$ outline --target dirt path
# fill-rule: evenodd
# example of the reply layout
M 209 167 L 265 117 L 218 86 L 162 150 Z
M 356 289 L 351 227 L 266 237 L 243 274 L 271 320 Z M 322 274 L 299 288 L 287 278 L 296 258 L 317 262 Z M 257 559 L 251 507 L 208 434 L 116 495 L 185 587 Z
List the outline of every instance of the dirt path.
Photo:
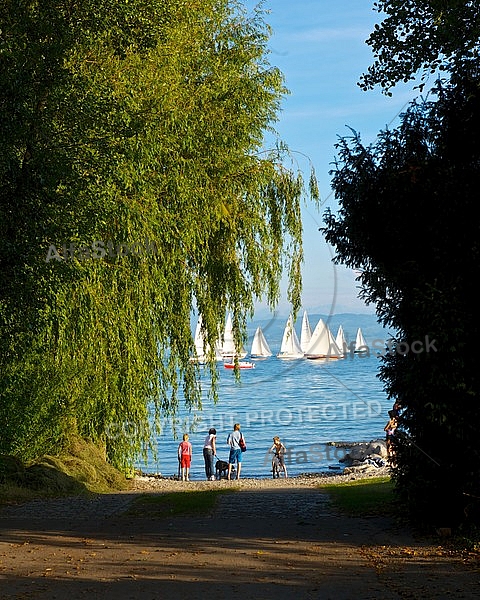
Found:
M 436 547 L 414 539 L 408 531 L 398 530 L 390 520 L 349 518 L 334 512 L 326 495 L 315 487 L 317 481 L 285 480 L 254 482 L 243 480 L 237 493 L 222 495 L 213 514 L 201 517 L 145 518 L 126 516 L 122 514 L 141 491 L 105 495 L 89 500 L 78 498 L 35 502 L 5 509 L 0 514 L 0 599 L 68 600 L 106 598 L 117 600 L 199 598 L 231 599 L 236 592 L 245 600 L 329 599 L 338 600 L 480 598 L 480 580 L 478 567 Z M 157 492 L 185 489 L 189 483 L 169 482 L 156 485 Z M 232 485 L 223 481 L 194 483 L 196 489 Z

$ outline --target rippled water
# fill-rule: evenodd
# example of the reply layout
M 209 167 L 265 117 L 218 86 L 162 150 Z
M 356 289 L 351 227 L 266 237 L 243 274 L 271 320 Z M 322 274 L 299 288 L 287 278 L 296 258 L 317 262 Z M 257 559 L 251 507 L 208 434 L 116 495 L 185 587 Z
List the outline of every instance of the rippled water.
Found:
M 256 369 L 241 371 L 241 382 L 236 382 L 233 372 L 219 363 L 219 400 L 216 406 L 204 399 L 203 411 L 189 413 L 183 409 L 179 415 L 178 435 L 188 431 L 193 446 L 192 479 L 204 479 L 203 440 L 210 427 L 217 429 L 217 456 L 223 460 L 228 460 L 227 436 L 235 423 L 239 422 L 247 442 L 247 451 L 243 456 L 242 477 L 271 477 L 271 458 L 268 453 L 274 435 L 279 435 L 289 451 L 286 458 L 289 474 L 325 471 L 334 466 L 340 466 L 339 459 L 346 452 L 328 445 L 332 441 L 366 441 L 384 437 L 383 427 L 388 419 L 387 412 L 392 406 L 384 391 L 382 382 L 377 378 L 379 359 L 375 356 L 362 356 L 351 354 L 343 360 L 322 361 L 302 359 L 289 361 L 276 358 L 280 343 L 282 327 L 269 331 L 273 343 L 268 340 L 275 356 L 255 361 Z M 176 451 L 180 440 L 176 439 L 170 425 L 165 422 L 162 434 L 158 438 L 158 459 L 149 456 L 148 463 L 138 463 L 137 467 L 148 473 L 159 472 L 166 476 L 177 474 L 178 465 Z M 372 329 L 366 343 L 371 344 L 373 335 L 379 340 L 383 332 Z M 355 331 L 350 331 L 349 339 L 354 338 Z M 205 390 L 209 382 L 205 376 Z M 334 336 L 337 330 L 332 325 Z M 365 325 L 364 333 L 370 330 Z

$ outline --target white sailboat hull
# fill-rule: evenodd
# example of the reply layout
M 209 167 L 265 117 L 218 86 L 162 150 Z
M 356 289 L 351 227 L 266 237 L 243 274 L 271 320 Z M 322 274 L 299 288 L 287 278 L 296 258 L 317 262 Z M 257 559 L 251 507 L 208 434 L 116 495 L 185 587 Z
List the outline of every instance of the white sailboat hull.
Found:
M 232 319 L 230 314 L 228 314 L 224 332 L 222 349 L 221 354 L 222 360 L 227 361 L 231 361 L 236 357 L 243 358 L 248 354 L 244 349 L 240 350 L 236 349 L 233 337 L 233 332 Z
M 306 358 L 311 360 L 320 359 L 338 359 L 343 358 L 343 354 L 332 335 L 329 328 L 322 319 L 320 319 L 312 335 L 311 341 L 310 345 L 305 354 Z
M 251 369 L 255 368 L 255 364 L 249 361 L 239 361 L 238 364 L 238 368 L 241 369 Z M 224 368 L 228 369 L 232 369 L 236 368 L 234 362 L 228 362 L 224 363 Z
M 362 331 L 359 327 L 356 335 L 355 348 L 354 352 L 357 353 L 366 352 L 368 349 L 368 347 Z
M 277 356 L 277 358 L 284 359 L 296 359 L 303 358 L 304 354 L 301 348 L 299 340 L 294 328 L 291 314 L 288 319 L 284 330 L 280 352 Z
M 341 351 L 344 357 L 347 354 L 348 350 L 347 340 L 346 339 L 342 325 L 340 325 L 335 340 L 338 347 Z
M 202 318 L 200 314 L 197 322 L 194 336 L 195 354 L 194 356 L 190 358 L 190 362 L 197 362 L 203 365 L 206 361 L 205 352 L 205 347 L 203 334 L 201 329 L 202 325 Z
M 308 354 L 310 355 L 305 355 L 305 358 L 309 360 L 338 360 L 343 358 L 343 356 L 337 355 L 328 355 L 330 354 L 322 355 L 316 355 Z
M 252 344 L 251 350 L 250 354 L 251 358 L 261 359 L 270 357 L 272 354 L 269 347 L 262 330 L 261 327 L 257 327 Z
M 195 351 L 195 355 L 190 358 L 190 362 L 196 362 L 200 364 L 205 364 L 208 362 L 209 346 L 205 341 L 202 329 L 202 318 L 200 314 L 197 322 L 194 337 Z M 215 347 L 214 357 L 217 362 L 223 360 L 221 343 L 219 340 Z
M 307 311 L 304 311 L 302 322 L 302 326 L 300 340 L 300 346 L 303 353 L 305 353 L 310 345 L 312 333 L 310 325 L 308 318 Z

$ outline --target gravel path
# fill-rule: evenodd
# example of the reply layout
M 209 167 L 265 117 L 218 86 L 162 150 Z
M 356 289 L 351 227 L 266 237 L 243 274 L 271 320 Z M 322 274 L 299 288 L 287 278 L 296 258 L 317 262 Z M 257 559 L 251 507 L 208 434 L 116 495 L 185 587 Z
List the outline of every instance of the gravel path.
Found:
M 128 492 L 105 494 L 99 494 L 88 497 L 78 496 L 54 499 L 38 499 L 23 504 L 7 506 L 0 510 L 0 517 L 14 519 L 47 520 L 54 519 L 82 521 L 94 520 L 102 520 L 126 510 L 131 502 L 139 495 L 146 492 L 170 492 L 190 490 L 206 490 L 228 488 L 236 488 L 244 490 L 267 489 L 316 487 L 323 481 L 333 482 L 351 479 L 356 476 L 324 475 L 319 474 L 285 479 L 244 479 L 229 481 L 223 479 L 219 481 L 199 481 L 183 482 L 174 480 L 151 477 L 136 477 L 132 482 L 132 488 Z M 271 498 L 274 503 L 275 494 L 271 494 Z M 388 474 L 386 470 L 380 474 Z
M 131 502 L 140 494 L 147 492 L 173 492 L 182 490 L 206 490 L 226 488 L 237 488 L 241 490 L 275 490 L 286 488 L 291 490 L 297 488 L 316 488 L 323 482 L 333 483 L 366 477 L 367 475 L 340 475 L 318 474 L 313 475 L 276 479 L 244 479 L 229 481 L 225 479 L 218 481 L 193 481 L 187 482 L 151 477 L 136 477 L 132 482 L 132 489 L 127 492 L 108 494 L 97 494 L 89 497 L 75 496 L 66 498 L 40 499 L 17 505 L 4 507 L 0 512 L 1 517 L 11 519 L 30 519 L 35 520 L 56 519 L 82 521 L 105 519 L 126 510 Z M 368 476 L 388 475 L 388 469 L 379 469 Z M 272 493 L 269 500 L 274 504 L 279 495 Z M 288 514 L 289 506 L 283 506 L 282 510 Z M 293 495 L 291 502 L 295 502 Z
M 305 477 L 285 480 L 252 480 L 204 482 L 181 482 L 169 480 L 137 479 L 131 491 L 85 498 L 72 498 L 39 501 L 5 508 L 0 512 L 0 600 L 78 600 L 82 599 L 143 600 L 212 597 L 216 600 L 228 600 L 241 593 L 243 600 L 298 600 L 309 599 L 336 600 L 417 599 L 434 600 L 451 598 L 476 599 L 480 596 L 478 564 L 454 556 L 398 527 L 386 518 L 348 518 L 333 510 L 327 495 L 316 487 L 325 477 Z M 147 491 L 151 493 L 190 489 L 213 489 L 237 487 L 237 493 L 220 495 L 213 514 L 189 517 L 128 516 L 125 511 L 133 500 Z M 352 476 L 331 476 L 328 481 L 342 481 Z
M 132 501 L 139 494 L 120 494 L 104 494 L 91 497 L 72 497 L 53 499 L 39 499 L 19 505 L 6 506 L 0 513 L 0 517 L 6 519 L 28 519 L 33 521 L 64 520 L 86 521 L 93 519 L 105 519 L 126 510 Z

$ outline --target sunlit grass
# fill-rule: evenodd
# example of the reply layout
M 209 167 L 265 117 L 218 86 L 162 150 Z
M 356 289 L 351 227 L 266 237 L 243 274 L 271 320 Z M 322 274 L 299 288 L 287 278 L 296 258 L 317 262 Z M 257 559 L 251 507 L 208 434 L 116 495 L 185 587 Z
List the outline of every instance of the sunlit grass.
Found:
M 321 487 L 330 497 L 335 507 L 344 512 L 352 516 L 366 516 L 373 515 L 384 516 L 393 514 L 395 510 L 394 484 L 389 477 L 380 477 L 376 478 L 363 479 L 342 483 L 323 484 Z
M 236 489 L 225 489 L 201 491 L 185 491 L 169 493 L 147 494 L 136 499 L 123 515 L 140 517 L 157 518 L 168 517 L 182 515 L 207 514 L 213 510 L 216 504 L 218 496 L 225 493 L 232 493 Z

